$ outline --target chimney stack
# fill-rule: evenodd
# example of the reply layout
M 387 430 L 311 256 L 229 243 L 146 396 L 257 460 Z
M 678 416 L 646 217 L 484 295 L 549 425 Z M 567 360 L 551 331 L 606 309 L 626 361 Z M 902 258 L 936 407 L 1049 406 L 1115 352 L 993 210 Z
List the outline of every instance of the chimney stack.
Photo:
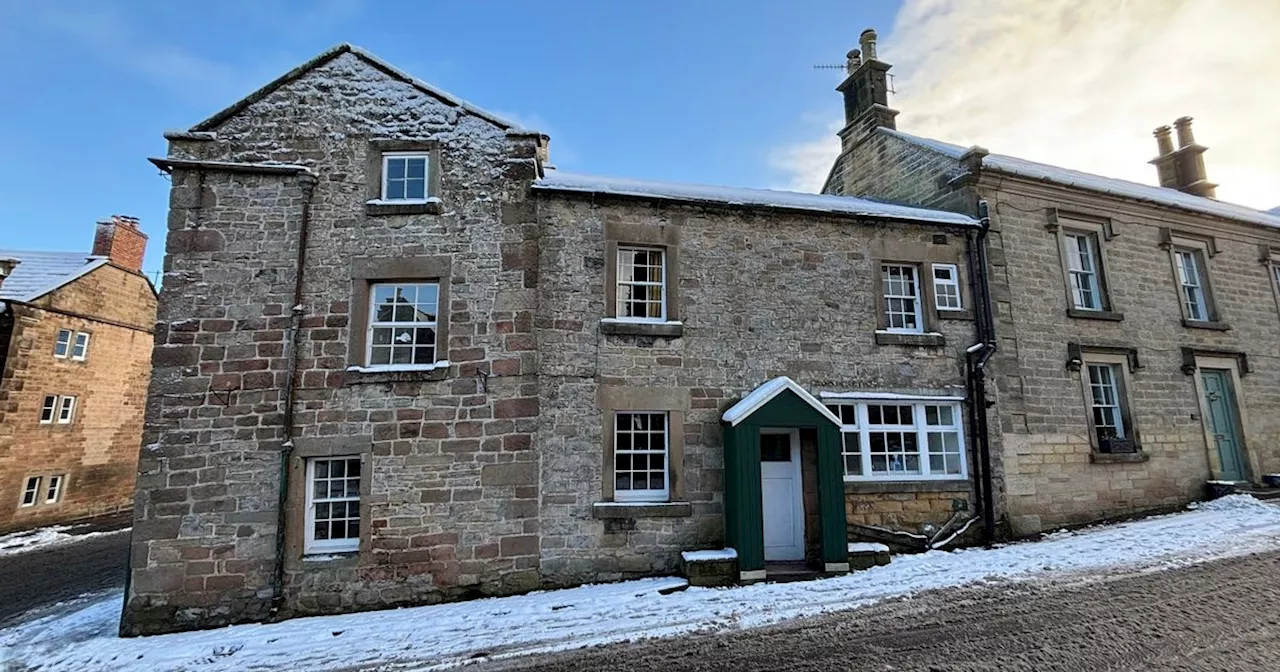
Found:
M 846 60 L 847 78 L 836 88 L 844 95 L 846 125 L 840 132 L 843 150 L 847 150 L 879 127 L 896 128 L 895 118 L 899 112 L 888 107 L 888 72 L 892 66 L 879 60 L 877 54 L 877 35 L 873 29 L 864 30 L 859 39 L 859 49 L 850 51 Z
M 138 219 L 130 216 L 114 215 L 98 222 L 92 251 L 92 255 L 107 257 L 112 264 L 136 273 L 140 273 L 146 248 L 147 236 L 138 229 Z
M 1196 143 L 1191 127 L 1192 117 L 1184 116 L 1174 122 L 1179 145 L 1177 149 L 1173 149 L 1169 126 L 1162 126 L 1153 131 L 1157 141 L 1159 155 L 1149 162 L 1157 166 L 1159 182 L 1162 187 L 1172 188 L 1194 195 L 1210 198 L 1216 198 L 1216 184 L 1208 182 L 1203 156 L 1207 148 Z
M 0 286 L 3 286 L 4 280 L 11 275 L 14 269 L 20 262 L 18 259 L 4 257 L 0 259 Z

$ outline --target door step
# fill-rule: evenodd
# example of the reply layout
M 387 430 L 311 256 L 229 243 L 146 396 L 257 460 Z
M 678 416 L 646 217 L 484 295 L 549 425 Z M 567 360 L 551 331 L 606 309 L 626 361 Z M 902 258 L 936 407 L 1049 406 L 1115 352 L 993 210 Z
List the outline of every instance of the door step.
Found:
M 1214 499 L 1233 494 L 1241 494 L 1251 496 L 1260 500 L 1271 500 L 1280 499 L 1280 487 L 1276 487 L 1270 484 L 1277 481 L 1275 475 L 1269 474 L 1263 479 L 1267 482 L 1263 484 L 1256 484 L 1245 481 L 1207 481 L 1208 499 Z
M 880 543 L 854 542 L 848 544 L 848 557 L 851 570 L 868 569 L 872 567 L 889 564 L 891 560 L 889 546 Z

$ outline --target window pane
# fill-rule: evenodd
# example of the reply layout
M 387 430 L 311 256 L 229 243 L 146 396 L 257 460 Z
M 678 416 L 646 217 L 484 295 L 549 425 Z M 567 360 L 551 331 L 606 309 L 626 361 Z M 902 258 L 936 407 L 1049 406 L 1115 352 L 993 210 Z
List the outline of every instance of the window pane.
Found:
M 426 158 L 413 158 L 407 160 L 407 167 L 406 176 L 409 178 L 425 178 L 426 172 Z
M 845 465 L 845 475 L 862 475 L 862 466 L 859 434 L 855 432 L 843 433 L 842 439 L 843 453 Z
M 386 160 L 387 180 L 394 180 L 403 179 L 405 176 L 406 160 L 402 158 L 389 158 Z
M 425 190 L 425 180 L 409 180 L 406 184 L 406 198 L 418 200 L 425 199 L 426 195 Z

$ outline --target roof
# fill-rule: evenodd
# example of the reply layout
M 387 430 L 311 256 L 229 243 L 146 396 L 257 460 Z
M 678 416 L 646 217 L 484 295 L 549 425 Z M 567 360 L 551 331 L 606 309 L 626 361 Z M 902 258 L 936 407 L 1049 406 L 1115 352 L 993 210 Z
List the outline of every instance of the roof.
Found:
M 276 79 L 232 105 L 192 127 L 191 132 L 211 131 L 249 106 L 263 99 L 281 87 L 294 81 L 311 71 L 324 65 L 343 54 L 349 53 L 363 60 L 394 79 L 410 84 L 425 93 L 449 105 L 460 108 L 471 114 L 484 119 L 504 129 L 522 131 L 519 125 L 475 106 L 427 83 L 399 69 L 362 48 L 346 43 L 342 43 L 327 50 Z
M 760 189 L 713 186 L 684 183 L 651 181 L 586 175 L 548 169 L 544 177 L 532 183 L 534 189 L 652 198 L 692 203 L 708 203 L 788 209 L 896 220 L 913 220 L 939 224 L 966 226 L 978 226 L 977 220 L 962 214 L 886 203 L 860 198 Z
M 10 258 L 19 261 L 10 275 L 0 281 L 0 300 L 30 302 L 108 263 L 108 258 L 88 255 L 80 252 L 0 250 L 0 258 Z
M 1102 176 L 1036 162 L 1005 155 L 990 153 L 982 159 L 983 168 L 1027 178 L 1128 198 L 1150 202 L 1193 212 L 1246 222 L 1272 228 L 1280 228 L 1280 207 L 1266 212 L 1241 205 L 1194 195 L 1173 189 Z M 882 127 L 877 130 L 921 147 L 958 160 L 971 150 L 960 146 L 932 139 L 923 138 L 899 131 Z
M 761 385 L 741 400 L 725 411 L 721 420 L 731 425 L 736 425 L 783 392 L 789 390 L 836 425 L 840 425 L 841 421 L 835 414 L 817 399 L 788 377 L 780 376 Z

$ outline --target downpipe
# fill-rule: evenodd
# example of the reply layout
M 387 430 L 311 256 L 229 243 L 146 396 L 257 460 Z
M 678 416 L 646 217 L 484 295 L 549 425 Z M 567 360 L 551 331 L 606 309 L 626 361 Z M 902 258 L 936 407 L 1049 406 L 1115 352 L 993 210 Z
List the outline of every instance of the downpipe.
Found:
M 969 276 L 971 292 L 976 310 L 975 329 L 976 343 L 966 350 L 966 391 L 969 422 L 970 445 L 976 447 L 978 467 L 975 471 L 975 491 L 979 504 L 985 543 L 990 545 L 996 538 L 996 524 L 994 506 L 994 479 L 992 473 L 988 413 L 989 404 L 986 394 L 986 365 L 997 349 L 988 275 L 989 271 L 986 246 L 990 223 L 988 203 L 981 199 L 978 203 L 979 228 L 968 235 Z

